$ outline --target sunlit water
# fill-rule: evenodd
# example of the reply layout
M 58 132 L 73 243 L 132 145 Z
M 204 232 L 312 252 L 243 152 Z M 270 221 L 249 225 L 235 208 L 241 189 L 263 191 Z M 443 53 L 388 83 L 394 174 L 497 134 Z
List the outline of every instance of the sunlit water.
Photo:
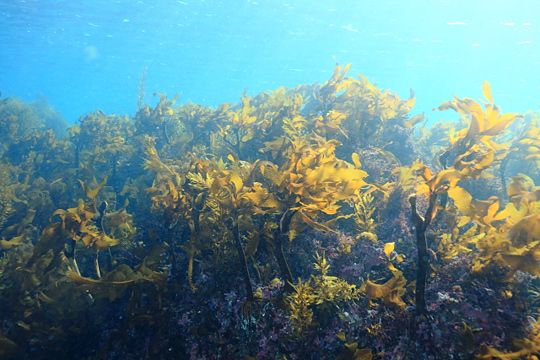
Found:
M 481 96 L 481 84 L 485 79 L 491 83 L 496 102 L 507 112 L 538 111 L 540 99 L 540 22 L 540 1 L 532 0 L 515 2 L 466 0 L 452 1 L 266 1 L 233 0 L 227 1 L 114 1 L 0 0 L 0 89 L 3 97 L 13 95 L 29 101 L 40 93 L 48 97 L 52 106 L 61 111 L 70 123 L 86 112 L 101 108 L 107 113 L 135 113 L 141 69 L 147 67 L 146 93 L 149 101 L 153 92 L 181 93 L 181 101 L 215 106 L 226 101 L 236 102 L 245 89 L 251 94 L 284 86 L 325 81 L 330 77 L 335 61 L 341 64 L 353 63 L 350 75 L 360 72 L 380 87 L 396 92 L 403 98 L 408 98 L 410 87 L 416 92 L 417 102 L 413 114 L 424 111 L 433 121 L 443 116 L 430 110 L 455 95 L 476 98 Z

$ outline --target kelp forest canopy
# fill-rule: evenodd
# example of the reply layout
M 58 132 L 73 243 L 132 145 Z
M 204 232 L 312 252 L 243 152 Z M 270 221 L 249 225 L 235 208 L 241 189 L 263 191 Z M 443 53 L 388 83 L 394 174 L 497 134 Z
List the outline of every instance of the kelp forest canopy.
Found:
M 0 99 L 0 316 L 0 357 L 4 359 L 128 359 L 132 358 L 193 359 L 537 359 L 540 354 L 540 326 L 537 318 L 540 292 L 540 113 L 504 113 L 496 104 L 489 83 L 482 84 L 483 99 L 453 98 L 433 110 L 447 112 L 447 120 L 428 126 L 423 114 L 414 114 L 414 91 L 407 100 L 379 88 L 362 75 L 350 77 L 350 65 L 336 67 L 329 81 L 241 96 L 239 103 L 211 107 L 179 102 L 179 98 L 156 93 L 157 106 L 146 105 L 143 71 L 136 114 L 123 116 L 99 111 L 86 114 L 68 128 L 57 116 L 10 97 Z

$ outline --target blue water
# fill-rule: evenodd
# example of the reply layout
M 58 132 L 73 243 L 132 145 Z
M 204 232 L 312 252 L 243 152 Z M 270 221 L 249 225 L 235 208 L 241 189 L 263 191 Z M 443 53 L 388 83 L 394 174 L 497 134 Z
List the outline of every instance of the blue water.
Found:
M 251 94 L 284 86 L 326 81 L 330 76 L 336 59 L 340 64 L 353 63 L 350 75 L 361 73 L 383 88 L 393 91 L 406 98 L 411 87 L 416 93 L 417 101 L 413 114 L 424 111 L 433 120 L 448 114 L 432 113 L 431 109 L 450 99 L 453 94 L 475 98 L 481 97 L 481 85 L 484 80 L 490 81 L 495 101 L 506 112 L 522 112 L 539 109 L 540 97 L 540 0 L 502 1 L 459 0 L 439 1 L 404 0 L 388 1 L 258 0 L 112 1 L 0 0 L 0 89 L 3 97 L 13 95 L 28 101 L 42 93 L 70 124 L 86 112 L 101 109 L 108 113 L 135 113 L 141 69 L 147 66 L 146 99 L 150 104 L 152 92 L 181 93 L 181 101 L 215 106 L 226 101 L 236 102 L 245 89 Z

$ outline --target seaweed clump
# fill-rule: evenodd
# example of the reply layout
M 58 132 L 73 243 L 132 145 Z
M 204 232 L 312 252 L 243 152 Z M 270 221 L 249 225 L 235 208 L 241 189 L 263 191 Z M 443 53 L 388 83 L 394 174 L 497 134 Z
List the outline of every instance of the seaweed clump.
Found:
M 518 356 L 538 357 L 537 326 L 533 316 L 538 312 L 540 241 L 540 173 L 538 169 L 538 115 L 504 114 L 494 101 L 489 84 L 483 84 L 483 102 L 455 97 L 436 109 L 455 111 L 456 119 L 428 127 L 423 114 L 413 114 L 414 92 L 406 99 L 376 86 L 363 76 L 350 77 L 350 65 L 336 65 L 328 81 L 241 95 L 237 103 L 223 103 L 216 108 L 181 102 L 179 97 L 156 93 L 156 105 L 145 104 L 144 71 L 135 115 L 120 116 L 97 111 L 85 114 L 66 129 L 57 113 L 42 100 L 31 105 L 12 98 L 0 99 L 0 138 L 4 162 L 0 164 L 0 311 L 0 355 L 4 358 L 132 358 L 141 356 L 161 358 L 330 359 L 510 358 Z
M 0 162 L 0 230 L 2 229 L 5 222 L 9 216 L 12 210 L 12 203 L 11 199 L 9 186 L 11 182 L 11 175 L 9 170 L 9 166 L 4 162 Z

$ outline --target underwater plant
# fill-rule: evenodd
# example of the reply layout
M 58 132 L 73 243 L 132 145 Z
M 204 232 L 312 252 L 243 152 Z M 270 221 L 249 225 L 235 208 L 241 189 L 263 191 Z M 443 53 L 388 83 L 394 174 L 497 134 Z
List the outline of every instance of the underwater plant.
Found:
M 38 117 L 33 108 L 33 107 L 16 98 L 9 97 L 0 99 L 0 142 L 3 146 L 2 151 L 5 151 L 5 148 L 11 144 L 16 143 L 25 136 L 33 133 L 37 130 L 42 130 L 44 127 L 44 121 Z
M 43 121 L 45 129 L 51 129 L 55 134 L 58 139 L 64 138 L 67 134 L 68 123 L 63 117 L 60 111 L 54 109 L 50 104 L 47 98 L 43 95 L 39 95 L 36 99 L 32 101 L 28 104 L 34 112 L 37 118 Z
M 10 180 L 10 174 L 9 167 L 6 162 L 0 161 L 0 230 L 2 230 L 5 222 L 9 216 L 12 210 L 11 206 L 12 202 L 11 197 L 9 186 L 11 181 Z
M 438 197 L 447 194 L 456 201 L 461 201 L 459 188 L 457 184 L 470 178 L 478 179 L 484 170 L 491 166 L 495 158 L 495 150 L 500 147 L 493 139 L 515 120 L 520 118 L 520 115 L 510 113 L 500 115 L 499 109 L 494 105 L 489 85 L 486 81 L 483 85 L 484 96 L 488 101 L 485 105 L 485 111 L 476 101 L 467 98 L 461 99 L 456 96 L 454 101 L 448 101 L 439 106 L 438 110 L 452 109 L 469 117 L 469 127 L 463 129 L 450 139 L 449 147 L 445 149 L 440 157 L 443 170 L 435 172 L 425 165 L 418 163 L 414 165 L 421 181 L 414 195 L 409 198 L 413 214 L 413 219 L 416 231 L 418 254 L 418 269 L 416 285 L 416 311 L 420 314 L 427 314 L 426 306 L 425 291 L 429 258 L 426 236 L 426 231 L 438 208 L 444 209 L 445 204 L 438 204 Z M 423 217 L 417 210 L 417 197 L 421 195 L 427 197 L 429 205 Z M 447 168 L 448 161 L 454 162 L 452 166 Z
M 0 166 L 0 358 L 122 358 L 339 359 L 447 359 L 539 357 L 537 327 L 540 245 L 540 177 L 537 158 L 538 114 L 504 114 L 493 101 L 489 84 L 483 84 L 484 101 L 455 97 L 437 108 L 458 112 L 458 119 L 429 126 L 422 113 L 413 116 L 414 92 L 407 100 L 380 88 L 361 75 L 355 78 L 347 75 L 352 65 L 336 65 L 328 81 L 241 95 L 239 102 L 207 107 L 156 93 L 156 106 L 145 104 L 145 71 L 141 80 L 136 114 L 119 116 L 98 110 L 84 115 L 60 138 L 46 124 L 61 122 L 51 107 L 42 112 L 14 98 L 0 99 L 0 122 L 3 160 Z
M 321 273 L 316 276 L 312 275 L 311 279 L 304 283 L 299 279 L 298 284 L 294 286 L 295 292 L 287 296 L 287 301 L 290 306 L 290 311 L 287 316 L 291 322 L 295 337 L 304 340 L 307 335 L 317 324 L 324 325 L 329 323 L 332 317 L 343 311 L 343 306 L 360 298 L 360 292 L 356 287 L 335 276 L 330 276 L 328 273 L 330 267 L 324 254 L 320 255 L 316 253 L 315 269 Z

